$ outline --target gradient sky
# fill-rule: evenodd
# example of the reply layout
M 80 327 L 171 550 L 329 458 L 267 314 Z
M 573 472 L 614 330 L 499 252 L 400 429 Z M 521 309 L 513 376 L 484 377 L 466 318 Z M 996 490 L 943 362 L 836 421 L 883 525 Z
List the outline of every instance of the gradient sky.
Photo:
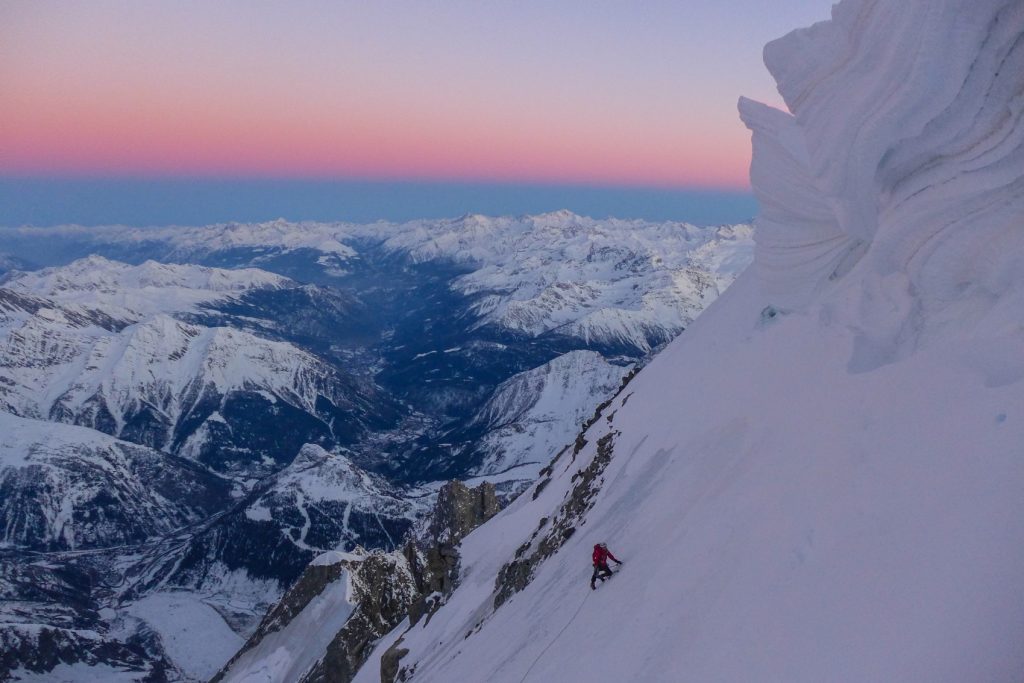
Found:
M 275 179 L 560 184 L 676 189 L 690 188 L 746 190 L 750 139 L 735 113 L 739 94 L 778 104 L 773 85 L 760 59 L 766 41 L 828 16 L 831 0 L 492 0 L 395 0 L 262 2 L 257 0 L 91 0 L 87 2 L 4 0 L 0 10 L 0 178 L 145 178 Z

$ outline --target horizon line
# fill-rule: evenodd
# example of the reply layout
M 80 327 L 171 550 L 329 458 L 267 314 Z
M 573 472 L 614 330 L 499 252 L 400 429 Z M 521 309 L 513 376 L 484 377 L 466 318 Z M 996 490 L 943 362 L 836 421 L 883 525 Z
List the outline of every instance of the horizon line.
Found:
M 0 171 L 0 182 L 134 182 L 145 183 L 168 182 L 257 183 L 361 184 L 366 185 L 461 185 L 469 187 L 499 187 L 514 186 L 535 188 L 623 189 L 674 192 L 693 191 L 750 194 L 752 190 L 749 180 L 741 185 L 714 183 L 670 183 L 591 180 L 580 179 L 480 178 L 448 177 L 431 178 L 410 176 L 381 177 L 298 175 L 246 175 L 180 174 L 48 173 Z

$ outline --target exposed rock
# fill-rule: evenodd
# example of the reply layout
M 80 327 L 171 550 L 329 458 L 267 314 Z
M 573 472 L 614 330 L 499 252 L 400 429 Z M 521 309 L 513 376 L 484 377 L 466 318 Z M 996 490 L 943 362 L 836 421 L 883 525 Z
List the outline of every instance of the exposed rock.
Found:
M 400 647 L 404 638 L 399 638 L 394 644 L 385 651 L 381 658 L 380 677 L 381 683 L 395 683 L 400 672 L 400 659 L 407 654 L 410 650 Z
M 150 632 L 140 632 L 123 641 L 109 634 L 87 629 L 60 628 L 31 624 L 1 624 L 0 629 L 0 681 L 10 680 L 13 671 L 18 670 L 44 674 L 61 664 L 109 665 L 138 674 L 141 680 L 151 683 L 162 683 L 172 679 L 167 675 L 174 670 L 164 658 L 157 637 Z
M 524 589 L 530 582 L 538 565 L 557 551 L 575 532 L 578 525 L 592 506 L 603 482 L 602 475 L 612 458 L 615 432 L 611 432 L 597 441 L 597 454 L 587 467 L 579 471 L 573 476 L 574 486 L 569 496 L 548 525 L 548 518 L 543 519 L 529 540 L 517 549 L 515 558 L 500 569 L 495 584 L 494 608 L 497 609 L 514 594 Z
M 321 656 L 302 673 L 302 683 L 346 683 L 352 680 L 378 640 L 392 630 L 408 615 L 412 625 L 433 615 L 457 584 L 459 568 L 458 543 L 466 534 L 499 512 L 500 506 L 493 485 L 486 483 L 474 488 L 453 480 L 442 487 L 421 545 L 410 538 L 401 550 L 348 554 L 327 553 L 309 566 L 294 585 L 268 614 L 244 647 L 211 682 L 241 680 L 253 660 L 263 656 L 257 649 L 271 647 L 266 637 L 288 628 L 314 600 L 337 588 L 339 581 L 346 581 L 346 601 L 354 606 L 351 613 L 323 649 Z M 392 650 L 390 657 L 396 674 L 401 650 Z
M 306 683 L 348 683 L 371 652 L 374 643 L 397 625 L 406 615 L 410 603 L 416 592 L 408 562 L 402 553 L 375 553 L 370 555 L 353 569 L 352 580 L 353 598 L 358 606 L 329 645 L 324 656 L 302 680 Z
M 474 488 L 467 487 L 462 481 L 453 480 L 440 487 L 428 531 L 431 540 L 439 545 L 456 545 L 471 531 L 490 519 L 500 511 L 501 507 L 493 484 L 485 482 Z

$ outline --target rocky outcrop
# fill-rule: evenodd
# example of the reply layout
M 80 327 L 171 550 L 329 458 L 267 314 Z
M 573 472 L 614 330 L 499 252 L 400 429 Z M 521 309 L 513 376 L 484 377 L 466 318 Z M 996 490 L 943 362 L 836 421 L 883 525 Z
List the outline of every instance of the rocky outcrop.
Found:
M 310 628 L 319 633 L 332 628 L 316 656 L 304 664 L 297 656 L 286 668 L 304 683 L 346 683 L 352 680 L 378 641 L 409 616 L 410 626 L 431 617 L 457 585 L 459 569 L 458 543 L 470 532 L 499 512 L 500 504 L 493 485 L 486 482 L 474 488 L 453 480 L 440 488 L 433 512 L 420 540 L 410 536 L 401 550 L 324 554 L 315 560 L 266 617 L 243 648 L 211 683 L 239 681 L 260 668 L 263 657 L 280 648 L 309 648 L 309 643 L 292 643 Z M 351 611 L 333 624 L 319 612 L 336 614 L 342 609 Z M 396 672 L 402 650 L 393 648 L 390 654 Z
M 33 673 L 41 680 L 56 666 L 110 667 L 135 674 L 139 679 L 155 683 L 171 680 L 180 680 L 181 676 L 167 657 L 159 637 L 149 628 L 132 628 L 128 622 L 112 627 L 102 617 L 102 606 L 90 593 L 101 577 L 89 568 L 69 563 L 59 566 L 51 562 L 20 558 L 15 553 L 0 549 L 0 681 L 12 680 L 15 671 L 30 678 Z
M 429 540 L 435 544 L 455 545 L 470 532 L 497 514 L 501 508 L 494 485 L 487 481 L 474 488 L 470 488 L 460 481 L 454 480 L 443 485 L 439 491 L 428 529 Z
M 465 536 L 497 514 L 502 509 L 493 484 L 485 482 L 474 488 L 454 479 L 441 487 L 427 527 L 426 538 L 419 543 L 409 540 L 401 554 L 401 568 L 411 580 L 413 592 L 401 594 L 410 598 L 405 602 L 395 599 L 393 587 L 398 568 L 364 564 L 360 574 L 360 583 L 365 582 L 365 597 L 358 598 L 359 606 L 329 646 L 325 656 L 304 680 L 310 683 L 347 683 L 370 654 L 374 642 L 386 634 L 407 616 L 411 627 L 423 619 L 429 620 L 457 585 L 459 568 L 458 544 Z M 398 661 L 403 653 L 401 648 L 390 648 L 388 670 L 399 671 Z M 397 552 L 386 556 L 394 558 Z
M 576 461 L 576 457 L 588 444 L 585 434 L 602 418 L 607 422 L 606 432 L 597 440 L 593 458 L 571 476 L 572 487 L 553 515 L 542 517 L 533 533 L 516 551 L 513 559 L 501 567 L 496 578 L 491 609 L 497 610 L 510 598 L 530 584 L 539 565 L 555 554 L 586 520 L 587 516 L 604 484 L 604 472 L 614 456 L 614 444 L 619 432 L 612 428 L 616 411 L 607 411 L 617 398 L 622 397 L 618 405 L 623 406 L 631 394 L 622 394 L 637 372 L 635 368 L 623 377 L 616 395 L 599 405 L 592 416 L 585 422 L 575 442 L 563 448 L 541 472 L 541 478 L 534 484 L 533 500 L 552 482 L 555 466 L 568 455 L 567 471 Z M 430 527 L 435 535 L 441 528 L 445 533 L 457 527 L 456 521 L 482 508 L 474 505 L 474 493 L 458 482 L 449 482 L 444 496 L 438 495 L 438 514 Z M 380 683 L 401 683 L 413 677 L 417 663 L 404 667 L 400 660 L 411 651 L 402 644 L 416 621 L 410 608 L 410 628 L 381 654 Z M 438 610 L 451 592 L 447 591 L 443 598 L 430 604 L 425 628 L 434 611 Z M 467 639 L 483 625 L 482 620 L 464 635 Z M 438 543 L 433 550 L 440 550 L 445 545 Z M 456 555 L 455 575 L 457 579 L 458 568 Z M 444 578 L 433 573 L 435 580 Z
M 402 553 L 374 553 L 362 562 L 352 575 L 353 599 L 358 606 L 328 646 L 325 655 L 303 679 L 303 683 L 348 683 L 368 656 L 377 640 L 388 633 L 406 616 L 411 599 L 416 592 L 409 563 Z
M 406 614 L 408 606 L 418 590 L 404 552 L 364 551 L 360 549 L 353 553 L 331 552 L 318 557 L 266 617 L 246 644 L 213 679 L 211 683 L 245 681 L 257 672 L 266 672 L 267 655 L 277 659 L 275 674 L 291 680 L 325 682 L 350 681 L 367 656 L 373 643 L 399 623 Z M 317 652 L 297 656 L 296 651 L 308 649 L 314 639 L 322 639 Z
M 409 653 L 409 649 L 401 647 L 404 638 L 399 638 L 393 645 L 389 647 L 381 657 L 380 676 L 381 683 L 394 683 L 398 678 L 401 672 L 400 663 L 401 658 Z
M 573 477 L 574 486 L 569 496 L 553 518 L 543 517 L 528 541 L 517 549 L 514 559 L 502 567 L 498 574 L 495 585 L 494 608 L 497 609 L 514 594 L 524 589 L 530 582 L 538 565 L 553 554 L 572 536 L 590 508 L 603 483 L 602 474 L 612 458 L 615 432 L 611 432 L 597 441 L 597 453 L 588 466 L 578 471 Z

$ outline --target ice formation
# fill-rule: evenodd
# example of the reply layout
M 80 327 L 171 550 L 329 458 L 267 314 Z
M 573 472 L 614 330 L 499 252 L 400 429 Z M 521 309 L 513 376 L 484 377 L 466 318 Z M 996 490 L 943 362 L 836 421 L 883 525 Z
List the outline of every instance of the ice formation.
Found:
M 411 681 L 715 681 L 1018 680 L 1024 668 L 1024 450 L 1024 125 L 1024 5 L 1016 0 L 843 0 L 830 20 L 772 42 L 764 54 L 791 114 L 743 100 L 739 109 L 754 134 L 753 183 L 762 205 L 754 266 L 634 380 L 591 427 L 577 455 L 554 462 L 551 477 L 463 541 L 463 582 L 429 624 L 397 630 L 379 646 L 375 658 L 402 637 L 400 666 Z M 590 546 L 605 540 L 626 563 L 620 576 L 591 594 L 587 584 Z M 599 472 L 600 490 L 553 554 L 551 525 L 567 519 L 585 469 Z M 509 579 L 508 567 L 534 559 L 525 587 Z M 379 664 L 365 666 L 356 681 L 379 681 Z

